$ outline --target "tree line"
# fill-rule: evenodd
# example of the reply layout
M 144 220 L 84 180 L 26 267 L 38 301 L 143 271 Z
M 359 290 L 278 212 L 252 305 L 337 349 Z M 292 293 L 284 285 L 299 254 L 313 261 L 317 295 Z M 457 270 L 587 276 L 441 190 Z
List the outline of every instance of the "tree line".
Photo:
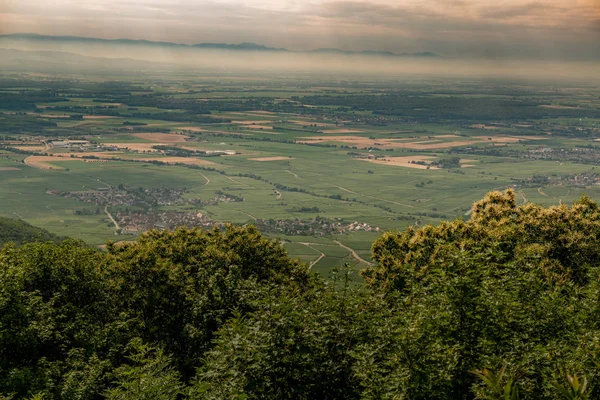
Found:
M 586 196 L 573 204 L 546 208 L 528 203 L 518 207 L 514 191 L 491 193 L 473 206 L 472 218 L 383 234 L 372 246 L 373 265 L 357 275 L 349 266 L 334 271 L 329 278 L 309 273 L 307 266 L 289 258 L 281 242 L 264 238 L 254 226 L 206 230 L 181 228 L 174 231 L 149 231 L 131 243 L 109 244 L 103 253 L 75 241 L 8 245 L 0 250 L 0 394 L 13 399 L 506 399 L 599 398 L 600 304 L 599 260 L 600 207 Z

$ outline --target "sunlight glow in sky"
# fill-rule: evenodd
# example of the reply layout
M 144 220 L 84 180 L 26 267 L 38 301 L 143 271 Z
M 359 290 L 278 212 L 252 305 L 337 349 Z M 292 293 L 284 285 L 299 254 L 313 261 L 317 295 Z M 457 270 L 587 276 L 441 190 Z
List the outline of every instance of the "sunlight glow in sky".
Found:
M 54 35 L 71 35 L 92 37 L 144 39 L 188 43 L 213 42 L 239 43 L 249 41 L 276 47 L 303 49 L 335 47 L 351 50 L 386 50 L 398 52 L 432 51 L 450 56 L 521 57 L 600 59 L 600 0 L 504 0 L 380 0 L 372 1 L 350 0 L 333 1 L 299 0 L 95 0 L 57 0 L 50 2 L 34 0 L 2 0 L 0 4 L 0 34 L 27 32 Z

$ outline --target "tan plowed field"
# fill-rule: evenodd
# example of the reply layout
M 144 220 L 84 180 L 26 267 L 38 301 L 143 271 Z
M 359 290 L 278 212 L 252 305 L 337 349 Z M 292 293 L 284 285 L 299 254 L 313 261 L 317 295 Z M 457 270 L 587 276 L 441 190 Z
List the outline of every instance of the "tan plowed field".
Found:
M 232 121 L 233 124 L 252 125 L 257 125 L 273 123 L 275 121 L 271 120 L 235 120 L 237 121 Z
M 414 164 L 411 162 L 420 162 L 418 161 L 428 162 L 432 159 L 437 158 L 430 156 L 401 156 L 397 157 L 391 157 L 376 159 L 361 159 L 361 160 L 370 162 L 376 164 L 382 165 L 397 166 L 412 168 L 417 169 L 427 169 L 429 166 L 418 164 Z M 440 169 L 437 167 L 433 167 L 433 166 L 428 169 Z
M 54 161 L 62 161 L 77 160 L 75 159 L 58 156 L 28 156 L 24 161 L 26 165 L 36 168 L 41 169 L 48 169 L 63 170 L 64 168 L 48 163 Z
M 328 142 L 339 142 L 354 146 L 361 148 L 375 147 L 382 148 L 396 148 L 418 150 L 430 150 L 450 148 L 486 142 L 501 143 L 514 143 L 523 140 L 539 140 L 544 138 L 526 136 L 518 137 L 503 136 L 493 137 L 482 136 L 471 137 L 466 140 L 460 140 L 444 142 L 436 139 L 445 136 L 433 136 L 431 140 L 423 140 L 423 138 L 411 138 L 408 142 L 406 138 L 394 139 L 372 139 L 360 136 L 349 136 L 323 136 L 303 137 L 297 143 L 310 144 Z
M 185 157 L 151 157 L 149 158 L 135 158 L 135 160 L 148 162 L 151 161 L 158 161 L 171 164 L 175 164 L 180 163 L 178 164 L 195 165 L 211 165 L 215 163 L 207 160 L 195 158 Z
M 131 135 L 143 139 L 149 140 L 153 142 L 174 143 L 178 143 L 185 142 L 188 136 L 179 134 L 171 133 L 135 133 Z

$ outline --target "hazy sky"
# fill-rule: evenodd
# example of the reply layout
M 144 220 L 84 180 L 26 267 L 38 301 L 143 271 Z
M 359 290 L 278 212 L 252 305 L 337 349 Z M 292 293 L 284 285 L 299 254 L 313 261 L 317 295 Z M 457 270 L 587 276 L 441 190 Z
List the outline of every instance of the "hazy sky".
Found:
M 326 47 L 337 47 L 349 50 L 386 50 L 398 52 L 431 51 L 454 57 L 470 56 L 491 58 L 518 57 L 581 59 L 600 59 L 600 0 L 376 0 L 372 1 L 358 0 L 339 1 L 319 0 L 158 0 L 0 0 L 0 34 L 26 32 L 56 35 L 73 35 L 93 37 L 145 39 L 185 43 L 216 42 L 237 43 L 247 41 L 299 50 Z

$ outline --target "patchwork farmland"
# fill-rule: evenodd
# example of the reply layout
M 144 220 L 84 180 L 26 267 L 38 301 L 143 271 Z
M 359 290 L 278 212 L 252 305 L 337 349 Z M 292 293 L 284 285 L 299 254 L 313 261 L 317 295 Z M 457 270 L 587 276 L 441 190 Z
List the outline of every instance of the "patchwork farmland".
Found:
M 0 83 L 0 99 L 26 85 L 36 95 L 33 110 L 30 105 L 18 112 L 0 107 L 0 215 L 24 220 L 58 235 L 70 236 L 100 247 L 108 240 L 128 241 L 146 229 L 172 229 L 181 225 L 210 227 L 227 224 L 255 224 L 266 234 L 281 239 L 291 255 L 309 263 L 313 271 L 324 273 L 346 262 L 364 268 L 370 261 L 370 244 L 382 231 L 434 223 L 443 219 L 468 218 L 472 202 L 491 190 L 516 189 L 522 202 L 550 204 L 569 203 L 583 194 L 600 197 L 600 147 L 595 140 L 600 136 L 600 93 L 596 85 L 565 84 L 552 93 L 545 84 L 524 86 L 507 81 L 501 91 L 512 93 L 504 109 L 479 110 L 497 97 L 497 87 L 484 81 L 441 83 L 434 80 L 403 83 L 368 79 L 342 83 L 323 77 L 262 79 L 231 76 L 217 84 L 212 79 L 192 76 L 174 82 L 169 75 L 157 75 L 145 82 L 130 76 L 113 83 L 111 75 L 101 79 L 73 81 L 56 74 L 51 77 L 18 74 Z M 420 104 L 418 110 L 406 108 L 407 97 Z M 377 96 L 388 96 L 385 110 Z M 477 105 L 468 99 L 479 95 Z

